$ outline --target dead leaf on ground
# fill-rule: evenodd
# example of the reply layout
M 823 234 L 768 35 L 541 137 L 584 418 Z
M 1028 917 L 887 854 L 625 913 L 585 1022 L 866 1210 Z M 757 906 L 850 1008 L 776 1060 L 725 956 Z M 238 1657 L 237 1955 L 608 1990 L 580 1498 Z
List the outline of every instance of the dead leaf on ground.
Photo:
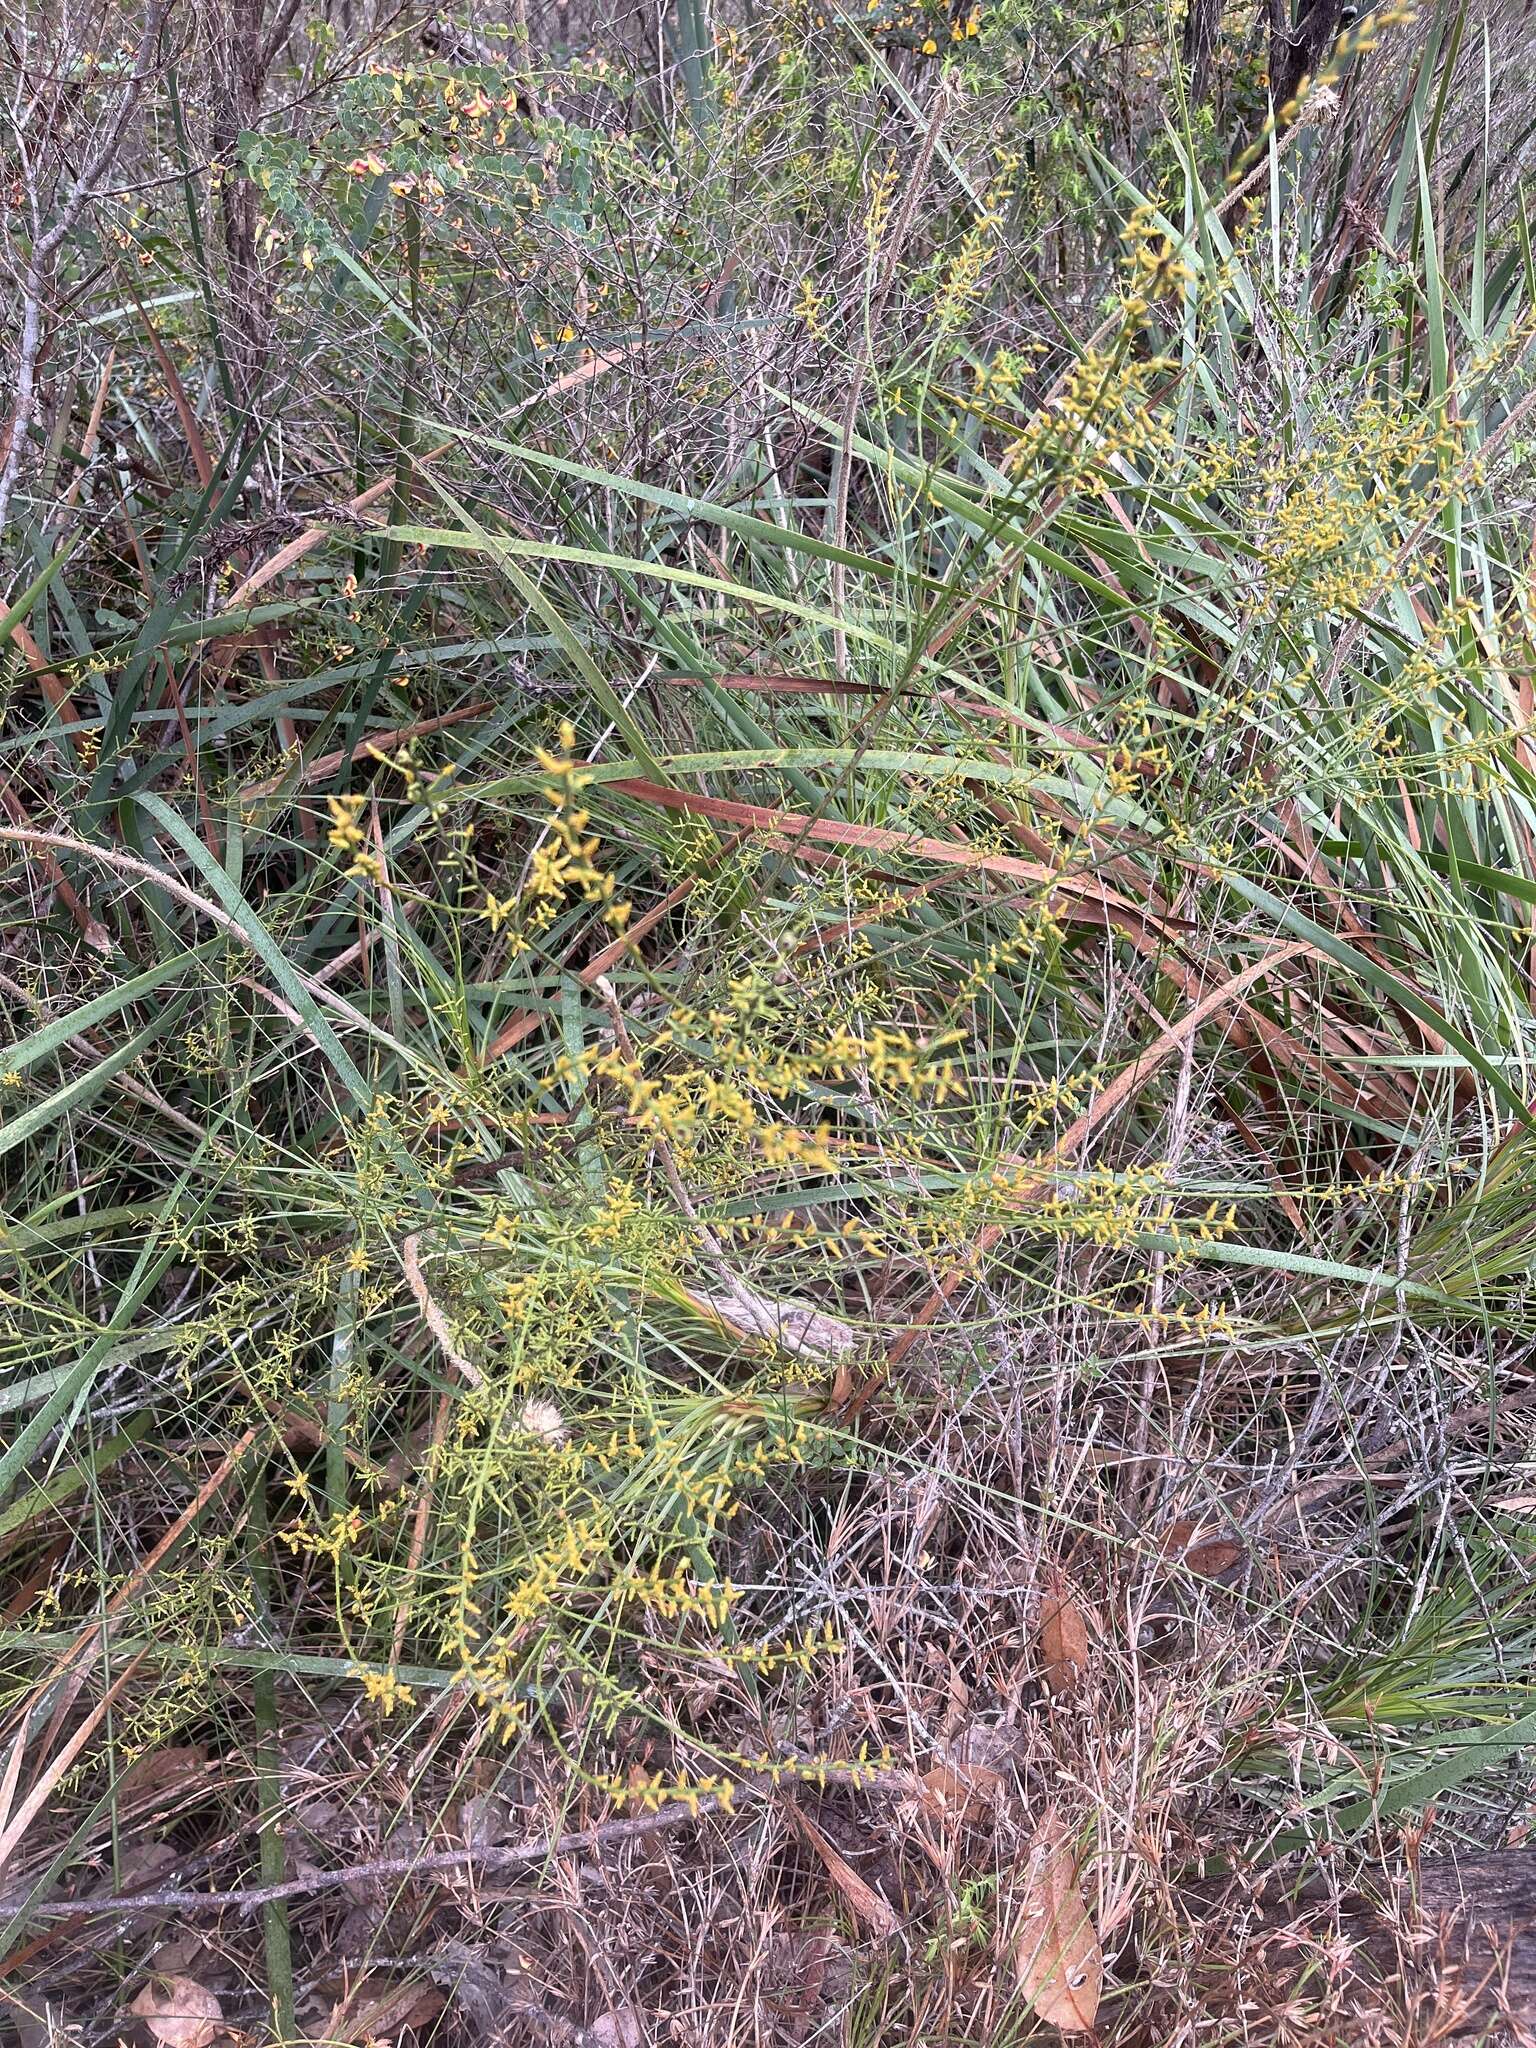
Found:
M 1087 1615 L 1073 1596 L 1064 1574 L 1053 1570 L 1044 1574 L 1039 1619 L 1039 1636 L 1043 1681 L 1054 1695 L 1063 1696 L 1075 1691 L 1089 1668 L 1090 1645 Z
M 119 1796 L 142 1797 L 180 1786 L 205 1774 L 208 1761 L 207 1751 L 200 1745 L 171 1745 L 151 1751 L 138 1758 L 120 1774 L 116 1786 Z
M 1018 1748 L 1017 1731 L 1003 1723 L 974 1720 L 955 1731 L 952 1737 L 935 1745 L 935 1761 L 919 1780 L 921 1802 L 933 1813 L 952 1817 L 994 1808 L 1013 1775 Z
M 632 2006 L 624 2006 L 600 2015 L 582 2034 L 583 2048 L 643 2048 L 645 2037 L 644 2023 L 639 2013 Z
M 1203 1527 L 1188 1519 L 1181 1519 L 1170 1525 L 1163 1542 L 1165 1554 L 1198 1576 L 1215 1579 L 1231 1571 L 1247 1558 L 1246 1547 L 1234 1537 L 1208 1525 Z
M 221 2002 L 212 1991 L 183 1975 L 152 1976 L 133 2000 L 129 2010 L 145 2021 L 161 2048 L 206 2048 L 224 2028 Z
M 1069 2033 L 1092 2030 L 1103 1987 L 1102 1951 L 1081 1890 L 1078 1860 L 1069 1833 L 1053 1808 L 1044 1815 L 1034 1835 L 1026 1864 L 1020 1929 L 1012 1956 L 1020 1990 L 1040 2019 Z
M 422 2030 L 438 2019 L 447 2005 L 446 1993 L 435 1984 L 412 1981 L 399 1982 L 378 1974 L 361 1977 L 333 2009 L 326 2031 L 331 2042 L 368 2043 L 395 2039 L 404 2030 Z
M 805 2040 L 832 2009 L 840 2008 L 848 1998 L 854 1975 L 851 1950 L 829 1931 L 781 1934 L 773 1939 L 765 1956 L 760 1984 L 762 1998 L 777 2019 L 781 2036 L 794 2044 Z
M 860 1876 L 817 1824 L 791 1802 L 785 1802 L 785 1810 L 795 1828 L 820 1859 L 831 1881 L 855 1918 L 869 1931 L 885 1938 L 893 1938 L 899 1929 L 899 1918 L 889 1901 Z

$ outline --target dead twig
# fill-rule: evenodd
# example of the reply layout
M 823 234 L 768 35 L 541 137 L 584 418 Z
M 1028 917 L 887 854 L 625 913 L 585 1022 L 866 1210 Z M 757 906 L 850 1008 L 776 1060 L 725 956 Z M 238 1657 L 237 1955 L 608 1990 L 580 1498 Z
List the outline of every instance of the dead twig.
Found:
M 277 1884 L 212 1891 L 172 1888 L 98 1898 L 48 1902 L 31 1909 L 33 1916 L 69 1920 L 154 1910 L 194 1911 L 210 1909 L 247 1911 L 294 1898 L 312 1896 L 361 1882 L 407 1879 L 476 1869 L 490 1871 L 524 1867 L 552 1858 L 625 1843 L 707 1817 L 721 1808 L 717 1795 L 660 1807 L 655 1813 L 605 1822 L 590 1828 L 519 1845 L 473 1847 L 369 1860 L 326 1871 L 312 1871 Z
M 401 1245 L 401 1258 L 406 1279 L 424 1320 L 446 1358 L 470 1386 L 477 1388 L 484 1384 L 484 1375 L 458 1350 L 446 1319 L 427 1286 L 419 1255 L 420 1232 L 406 1236 Z
M 277 1884 L 212 1891 L 172 1888 L 96 1898 L 46 1902 L 29 1909 L 29 1917 L 71 1920 L 152 1910 L 252 1909 L 292 1898 L 316 1895 L 362 1881 L 412 1878 L 472 1869 L 488 1871 L 523 1868 L 552 1859 L 626 1844 L 730 1812 L 744 1802 L 764 1799 L 783 1789 L 783 1773 L 768 1772 L 737 1782 L 728 1793 L 701 1794 L 660 1805 L 654 1812 L 608 1820 L 583 1829 L 522 1844 L 472 1847 L 369 1860 L 326 1871 L 312 1871 Z M 907 1771 L 858 1769 L 856 1782 L 861 1788 L 910 1793 L 915 1781 Z
M 146 11 L 135 66 L 100 145 L 80 173 L 49 228 L 42 229 L 43 198 L 36 188 L 34 167 L 28 162 L 23 171 L 34 231 L 21 289 L 21 317 L 9 442 L 0 469 L 0 531 L 4 530 L 37 400 L 37 368 L 42 351 L 44 302 L 55 258 L 116 157 L 153 68 L 161 32 L 168 10 L 167 0 L 153 0 Z

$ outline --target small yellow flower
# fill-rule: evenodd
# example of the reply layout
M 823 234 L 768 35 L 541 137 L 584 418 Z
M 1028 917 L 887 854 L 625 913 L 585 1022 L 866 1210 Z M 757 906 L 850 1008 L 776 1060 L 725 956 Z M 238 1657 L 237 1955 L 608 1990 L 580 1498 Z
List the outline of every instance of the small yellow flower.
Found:
M 353 851 L 362 844 L 364 835 L 359 820 L 366 803 L 364 795 L 328 796 L 327 805 L 332 822 L 327 842 L 338 851 Z
M 516 897 L 510 895 L 504 899 L 498 899 L 488 891 L 483 905 L 475 915 L 489 922 L 493 934 L 499 932 L 503 924 L 514 914 L 516 907 Z
M 393 1671 L 381 1672 L 359 1669 L 356 1673 L 366 1698 L 386 1714 L 394 1712 L 397 1707 L 409 1707 L 415 1704 L 415 1694 L 411 1687 L 403 1683 Z

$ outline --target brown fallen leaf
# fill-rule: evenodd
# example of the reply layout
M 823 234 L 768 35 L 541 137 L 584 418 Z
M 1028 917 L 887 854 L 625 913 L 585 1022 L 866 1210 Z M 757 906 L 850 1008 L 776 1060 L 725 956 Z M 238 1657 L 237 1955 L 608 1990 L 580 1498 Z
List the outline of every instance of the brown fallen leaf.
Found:
M 367 1975 L 352 1985 L 344 1998 L 334 2006 L 325 2032 L 332 2043 L 369 2043 L 397 2039 L 402 2030 L 423 2031 L 440 2017 L 448 2004 L 446 1993 L 435 1984 L 392 1981 L 381 1975 Z
M 218 1998 L 212 1991 L 183 1975 L 152 1976 L 130 2004 L 131 2013 L 145 2021 L 155 2039 L 164 2048 L 206 2048 L 223 2029 L 222 2007 Z
M 917 1779 L 921 1804 L 934 1815 L 956 1817 L 994 1809 L 1012 1778 L 1018 1751 L 1018 1731 L 1002 1723 L 971 1719 L 955 1729 L 953 1733 L 936 1744 L 933 1764 Z
M 209 1776 L 207 1751 L 199 1745 L 183 1745 L 154 1750 L 137 1759 L 119 1776 L 116 1789 L 120 1799 L 131 1799 L 135 1802 L 164 1799 L 204 1783 Z
M 1034 1833 L 1025 1868 L 1021 1926 L 1012 1954 L 1019 1989 L 1040 2019 L 1069 2033 L 1092 2030 L 1102 1992 L 1103 1972 L 1101 1947 L 1081 1891 L 1078 1861 L 1069 1834 L 1055 1809 L 1047 1809 Z
M 1063 1696 L 1075 1690 L 1088 1670 L 1090 1659 L 1088 1619 L 1074 1598 L 1064 1575 L 1053 1569 L 1043 1574 L 1039 1626 L 1039 1639 L 1044 1683 L 1054 1695 Z
M 627 2005 L 599 2015 L 585 2031 L 583 2038 L 588 2048 L 642 2048 L 645 2040 L 645 2022 L 636 2008 Z
M 786 1800 L 784 1809 L 792 1824 L 820 1859 L 831 1881 L 856 1920 L 871 1932 L 888 1939 L 894 1937 L 899 1928 L 899 1919 L 891 1903 L 857 1873 L 818 1825 L 793 1803 Z
M 1197 1575 L 1208 1578 L 1219 1577 L 1243 1562 L 1247 1554 L 1245 1547 L 1239 1540 L 1208 1527 L 1203 1528 L 1188 1519 L 1180 1519 L 1170 1526 L 1163 1540 L 1163 1548 L 1166 1555 Z

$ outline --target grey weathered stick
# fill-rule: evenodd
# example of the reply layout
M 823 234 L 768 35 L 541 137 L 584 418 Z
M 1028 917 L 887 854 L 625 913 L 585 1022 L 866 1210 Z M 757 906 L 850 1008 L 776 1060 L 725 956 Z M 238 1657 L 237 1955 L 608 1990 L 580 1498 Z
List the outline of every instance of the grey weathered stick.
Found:
M 488 1871 L 522 1868 L 552 1858 L 633 1841 L 654 1832 L 669 1830 L 719 1811 L 721 1802 L 716 1794 L 672 1803 L 653 1813 L 601 1823 L 597 1826 L 526 1844 L 461 1849 L 382 1858 L 327 1871 L 313 1871 L 278 1884 L 214 1891 L 170 1888 L 123 1895 L 43 1903 L 28 1909 L 28 1917 L 70 1920 L 151 1910 L 192 1911 L 211 1909 L 252 1909 L 288 1899 L 328 1892 L 358 1881 L 403 1879 L 475 1868 Z M 760 1786 L 739 1786 L 734 1799 L 761 1797 Z
M 557 1857 L 620 1845 L 704 1819 L 728 1809 L 720 1794 L 701 1794 L 695 1798 L 674 1800 L 647 1814 L 606 1821 L 584 1829 L 523 1844 L 449 1850 L 378 1859 L 327 1871 L 313 1871 L 279 1884 L 214 1891 L 172 1888 L 96 1898 L 46 1902 L 26 1909 L 27 1917 L 71 1920 L 152 1910 L 251 1909 L 287 1899 L 335 1890 L 353 1882 L 414 1877 L 471 1869 L 490 1871 L 524 1868 Z M 846 1771 L 828 1770 L 828 1779 L 844 1777 L 857 1787 L 909 1792 L 915 1780 L 904 1770 L 849 1767 Z M 796 1781 L 793 1776 L 770 1772 L 738 1782 L 729 1795 L 732 1808 L 770 1796 Z

